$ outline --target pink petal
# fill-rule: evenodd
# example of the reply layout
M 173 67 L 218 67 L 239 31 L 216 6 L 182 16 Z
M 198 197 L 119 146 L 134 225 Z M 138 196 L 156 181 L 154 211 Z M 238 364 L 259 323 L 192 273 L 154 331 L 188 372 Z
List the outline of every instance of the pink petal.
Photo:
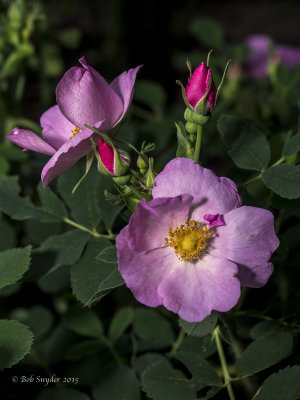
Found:
M 136 75 L 142 66 L 142 65 L 124 72 L 112 81 L 111 86 L 113 89 L 123 101 L 123 110 L 122 114 L 116 124 L 122 119 L 126 112 L 131 102 L 133 96 L 134 86 L 136 78 Z
M 246 42 L 249 48 L 250 53 L 244 65 L 246 73 L 249 77 L 257 77 L 257 78 L 266 76 L 268 64 L 269 54 L 270 38 L 265 35 L 252 35 L 247 38 Z
M 55 149 L 47 143 L 44 140 L 34 133 L 28 130 L 16 128 L 15 127 L 10 134 L 6 135 L 6 138 L 15 144 L 21 147 L 25 150 L 30 150 L 44 154 L 51 155 L 55 154 Z
M 272 271 L 272 267 L 268 262 L 272 254 L 279 245 L 279 241 L 275 234 L 274 227 L 274 218 L 271 212 L 267 210 L 254 207 L 244 206 L 233 210 L 224 215 L 225 226 L 218 227 L 217 235 L 211 243 L 209 250 L 210 254 L 220 257 L 224 257 L 236 263 L 241 265 L 239 269 L 239 277 L 243 283 L 249 286 L 258 287 L 260 282 L 265 283 Z
M 114 151 L 112 147 L 102 139 L 99 139 L 98 144 L 98 152 L 101 160 L 104 166 L 111 174 L 115 174 L 114 167 Z
M 62 113 L 57 105 L 55 105 L 42 114 L 40 119 L 40 123 L 43 129 L 42 135 L 44 139 L 56 149 L 59 149 L 63 144 L 67 142 L 72 134 L 72 131 L 75 127 L 70 121 L 66 119 Z
M 122 101 L 113 89 L 97 71 L 86 63 L 83 56 L 79 61 L 84 67 L 73 67 L 66 72 L 56 88 L 57 103 L 61 111 L 68 120 L 78 127 L 84 129 L 84 124 L 93 125 L 98 121 L 105 120 L 105 123 L 102 124 L 102 131 L 108 131 L 116 124 L 123 112 L 123 106 Z
M 279 57 L 282 63 L 288 68 L 292 68 L 300 64 L 300 48 L 299 48 L 292 46 L 281 45 L 277 45 L 276 47 L 275 45 L 275 52 Z
M 208 88 L 209 82 L 211 75 L 211 70 L 206 66 L 203 61 L 194 71 L 188 82 L 186 89 L 186 96 L 190 104 L 194 109 L 205 94 Z M 215 100 L 216 94 L 216 89 L 213 81 L 212 81 L 206 101 L 209 106 L 210 112 L 214 107 Z
M 173 250 L 168 247 L 159 248 L 145 252 L 137 253 L 131 250 L 129 241 L 130 237 L 128 225 L 120 232 L 116 239 L 118 255 L 118 268 L 125 282 L 127 287 L 131 289 L 136 299 L 147 306 L 154 307 L 162 304 L 162 299 L 157 290 L 159 285 L 172 269 L 174 265 L 178 260 Z
M 59 149 L 43 168 L 41 178 L 45 188 L 50 182 L 72 166 L 83 156 L 87 154 L 90 150 L 92 146 L 91 143 L 90 138 L 93 134 L 95 141 L 100 137 L 92 131 L 88 129 L 84 129 L 63 145 Z
M 172 198 L 159 198 L 151 200 L 148 204 L 144 198 L 138 205 L 130 220 L 128 230 L 130 237 L 130 249 L 140 252 L 164 246 L 165 244 L 165 240 L 169 235 L 169 229 L 178 227 L 187 220 L 191 204 L 193 200 L 191 196 L 185 194 Z
M 241 200 L 234 182 L 227 178 L 222 177 L 218 177 L 210 170 L 206 169 L 199 165 L 195 164 L 193 160 L 185 158 L 175 158 L 167 164 L 163 171 L 156 177 L 152 193 L 154 198 L 163 197 L 173 197 L 184 193 L 188 193 L 194 197 L 194 210 L 190 218 L 201 222 L 204 214 L 224 214 L 233 209 L 241 206 Z
M 185 320 L 189 322 L 199 322 L 206 318 L 213 310 L 224 312 L 229 310 L 235 306 L 240 296 L 240 282 L 235 276 L 237 272 L 237 265 L 223 258 L 207 255 L 198 261 L 187 263 L 182 262 L 182 265 L 176 265 L 172 272 L 163 280 L 158 289 L 158 293 L 163 299 L 163 305 L 168 309 L 178 314 Z
M 244 265 L 238 264 L 238 272 L 237 277 L 242 285 L 240 286 L 245 286 L 255 288 L 259 288 L 265 285 L 272 274 L 274 269 L 273 264 L 269 262 L 261 263 L 250 267 Z

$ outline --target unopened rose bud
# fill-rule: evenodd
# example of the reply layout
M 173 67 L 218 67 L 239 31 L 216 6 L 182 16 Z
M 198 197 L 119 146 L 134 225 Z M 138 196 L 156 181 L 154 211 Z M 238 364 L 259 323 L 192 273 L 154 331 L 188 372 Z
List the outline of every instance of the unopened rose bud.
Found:
M 150 157 L 149 160 L 149 165 L 148 169 L 146 173 L 145 179 L 145 183 L 147 187 L 152 188 L 153 186 L 154 181 L 156 174 L 155 176 L 153 165 L 153 161 L 154 161 L 152 157 Z
M 99 155 L 98 162 L 98 170 L 104 174 L 110 176 L 117 177 L 126 175 L 130 164 L 130 157 L 128 153 L 121 149 L 117 147 L 113 147 L 103 140 L 99 138 L 98 145 L 98 151 Z
M 137 160 L 137 165 L 140 170 L 141 173 L 143 174 L 147 171 L 148 167 L 148 162 L 146 162 L 146 158 L 147 159 L 149 158 L 143 154 L 143 157 L 140 155 Z
M 205 115 L 212 111 L 215 106 L 216 92 L 215 84 L 214 84 L 211 71 L 203 61 L 194 71 L 191 76 L 189 80 L 185 90 L 186 98 L 192 110 L 200 114 Z

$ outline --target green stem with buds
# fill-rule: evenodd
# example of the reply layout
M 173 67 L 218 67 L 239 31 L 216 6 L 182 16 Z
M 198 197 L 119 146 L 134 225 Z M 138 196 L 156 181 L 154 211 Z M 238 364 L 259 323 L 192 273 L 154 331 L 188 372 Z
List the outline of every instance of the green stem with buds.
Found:
M 213 336 L 215 340 L 219 357 L 220 359 L 222 369 L 224 378 L 224 384 L 226 387 L 229 397 L 230 400 L 235 400 L 235 398 L 231 383 L 231 378 L 229 373 L 227 364 L 220 337 L 220 329 L 218 325 L 217 325 L 213 332 Z
M 202 136 L 203 126 L 201 125 L 197 125 L 197 133 L 195 149 L 194 155 L 194 159 L 195 163 L 198 163 L 199 161 L 201 145 Z

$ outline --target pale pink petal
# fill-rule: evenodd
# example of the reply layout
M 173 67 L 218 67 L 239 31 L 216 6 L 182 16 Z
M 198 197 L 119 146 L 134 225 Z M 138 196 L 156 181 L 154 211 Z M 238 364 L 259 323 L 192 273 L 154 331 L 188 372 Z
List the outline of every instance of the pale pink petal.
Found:
M 164 246 L 165 244 L 165 240 L 169 235 L 169 228 L 175 229 L 182 224 L 184 224 L 188 217 L 190 207 L 193 200 L 190 195 L 180 195 L 173 198 L 159 198 L 151 200 L 148 204 L 144 198 L 138 205 L 135 212 L 131 217 L 128 230 L 130 238 L 129 240 L 131 249 L 137 252 L 140 252 Z
M 73 67 L 66 72 L 56 88 L 56 93 L 57 103 L 61 111 L 67 119 L 79 128 L 84 129 L 85 124 L 93 126 L 98 121 L 105 121 L 102 125 L 102 132 L 107 131 L 113 127 L 120 118 L 123 112 L 123 106 L 122 101 L 118 95 L 99 73 L 92 67 L 88 65 L 83 56 L 80 60 L 83 67 Z
M 258 287 L 260 282 L 265 282 L 272 272 L 270 264 L 268 262 L 272 254 L 280 244 L 274 230 L 274 218 L 271 212 L 267 210 L 254 207 L 244 206 L 239 208 L 235 209 L 224 215 L 225 226 L 221 226 L 217 228 L 217 234 L 211 243 L 209 249 L 209 253 L 220 257 L 224 257 L 242 266 L 239 269 L 239 276 L 245 285 L 246 281 L 248 286 Z M 245 274 L 245 279 L 242 278 Z
M 199 322 L 206 318 L 213 310 L 224 312 L 229 310 L 235 306 L 240 296 L 240 282 L 235 276 L 237 272 L 237 265 L 225 259 L 209 255 L 205 255 L 204 257 L 194 262 L 181 262 L 163 279 L 158 288 L 158 294 L 161 296 L 163 305 L 168 309 L 172 311 L 188 322 Z
M 115 124 L 115 125 L 122 119 L 126 112 L 131 102 L 133 96 L 134 86 L 136 78 L 136 75 L 142 66 L 142 65 L 124 72 L 112 81 L 111 86 L 113 89 L 123 101 L 123 111 L 119 119 Z
M 137 300 L 148 306 L 155 307 L 162 304 L 162 299 L 158 292 L 158 286 L 172 270 L 177 263 L 180 262 L 175 255 L 174 251 L 168 247 L 159 248 L 145 252 L 137 253 L 130 249 L 130 235 L 127 225 L 119 234 L 116 239 L 118 253 L 118 267 L 127 287 L 131 289 Z
M 21 147 L 25 150 L 30 150 L 44 154 L 51 155 L 55 154 L 55 150 L 52 146 L 46 142 L 36 134 L 28 130 L 16 128 L 15 127 L 10 134 L 6 135 L 6 138 L 15 144 Z
M 58 106 L 55 105 L 42 114 L 40 119 L 40 123 L 43 129 L 42 135 L 46 142 L 52 145 L 55 149 L 59 149 L 63 144 L 67 142 L 72 134 L 72 130 L 76 127 L 69 121 L 65 117 L 61 112 Z
M 76 135 L 62 146 L 58 150 L 43 168 L 41 178 L 45 188 L 50 182 L 72 166 L 83 156 L 87 154 L 90 150 L 92 146 L 90 138 L 93 134 L 95 142 L 99 137 L 99 136 L 89 129 L 85 129 Z
M 238 264 L 238 270 L 237 277 L 242 285 L 240 286 L 245 286 L 255 288 L 259 288 L 265 285 L 272 274 L 274 269 L 273 264 L 269 262 L 264 262 L 266 263 L 261 263 L 257 265 L 254 265 L 250 267 L 245 265 Z
M 194 197 L 193 207 L 194 209 L 191 218 L 198 221 L 203 221 L 202 219 L 204 214 L 224 214 L 233 209 L 241 206 L 241 200 L 234 182 L 228 178 L 218 177 L 210 170 L 202 167 L 190 159 L 184 158 L 176 158 L 169 162 L 162 172 L 155 179 L 152 193 L 154 198 L 163 197 L 173 197 L 184 193 L 188 193 Z

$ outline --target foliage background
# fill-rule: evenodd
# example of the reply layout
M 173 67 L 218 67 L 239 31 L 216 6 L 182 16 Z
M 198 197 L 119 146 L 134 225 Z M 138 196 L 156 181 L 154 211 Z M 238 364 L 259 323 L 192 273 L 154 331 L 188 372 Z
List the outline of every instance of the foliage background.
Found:
M 120 136 L 139 147 L 144 139 L 158 144 L 154 153 L 159 169 L 176 154 L 176 132 L 173 121 L 182 119 L 184 109 L 176 79 L 186 82 L 187 74 L 184 60 L 189 56 L 194 66 L 203 60 L 211 46 L 215 50 L 212 59 L 215 81 L 219 80 L 227 59 L 242 63 L 247 53 L 243 41 L 251 33 L 267 33 L 277 42 L 300 46 L 300 33 L 295 31 L 300 10 L 299 1 L 220 1 L 202 2 L 194 0 L 174 1 L 77 0 L 49 1 L 1 0 L 0 5 L 0 183 L 0 251 L 31 245 L 32 264 L 21 282 L 1 289 L 0 317 L 24 322 L 35 334 L 34 344 L 30 353 L 18 364 L 1 372 L 0 389 L 7 399 L 18 399 L 22 396 L 39 400 L 56 399 L 120 398 L 122 392 L 129 390 L 128 399 L 146 398 L 145 391 L 154 399 L 176 398 L 172 388 L 162 394 L 154 376 L 165 374 L 166 353 L 173 351 L 179 331 L 177 317 L 162 309 L 155 311 L 140 306 L 117 278 L 96 292 L 99 298 L 110 288 L 119 287 L 106 296 L 89 311 L 79 306 L 70 289 L 70 269 L 73 292 L 83 304 L 88 301 L 93 288 L 87 293 L 80 285 L 93 256 L 85 256 L 89 250 L 95 256 L 112 243 L 99 239 L 90 240 L 90 234 L 76 229 L 62 220 L 71 216 L 79 223 L 101 232 L 110 227 L 115 233 L 128 221 L 128 213 L 123 211 L 107 220 L 104 215 L 112 213 L 101 196 L 101 188 L 111 186 L 108 181 L 92 173 L 79 191 L 76 202 L 68 195 L 80 174 L 80 165 L 65 174 L 51 187 L 58 197 L 37 187 L 41 170 L 47 158 L 39 154 L 22 152 L 3 138 L 16 125 L 39 132 L 39 116 L 55 102 L 55 88 L 64 71 L 77 63 L 77 59 L 83 55 L 109 81 L 124 70 L 142 64 L 127 124 L 121 129 Z M 250 396 L 268 376 L 282 368 L 298 363 L 296 334 L 299 329 L 299 295 L 297 289 L 299 274 L 299 195 L 290 200 L 271 193 L 260 180 L 240 190 L 245 203 L 270 208 L 277 218 L 277 227 L 282 244 L 274 258 L 276 270 L 266 288 L 246 292 L 236 312 L 223 325 L 223 338 L 232 344 L 236 338 L 229 337 L 225 328 L 232 325 L 240 344 L 240 353 L 261 333 L 277 332 L 273 337 L 275 349 L 281 342 L 282 356 L 263 365 L 252 367 L 251 373 L 278 362 L 276 366 L 262 371 L 250 382 L 236 385 L 237 396 Z M 264 134 L 271 146 L 271 164 L 278 160 L 289 134 L 298 132 L 300 70 L 293 75 L 283 69 L 278 75 L 276 82 L 268 80 L 254 81 L 243 77 L 235 84 L 229 79 L 222 98 L 205 130 L 201 161 L 220 175 L 228 176 L 240 183 L 255 176 L 250 170 L 237 168 L 226 150 L 232 145 L 226 139 L 226 120 L 221 114 L 234 114 L 252 121 Z M 187 352 L 195 352 L 211 362 L 215 368 L 219 362 L 210 340 L 207 330 L 196 336 L 186 336 L 179 350 Z M 51 376 L 79 377 L 79 384 L 51 385 L 47 388 L 35 383 L 12 384 L 11 376 Z M 185 373 L 189 380 L 193 371 L 182 355 L 171 364 L 180 370 L 173 375 Z M 140 396 L 135 371 L 139 380 L 148 366 L 154 369 L 144 386 L 144 392 Z M 93 217 L 86 215 L 86 193 L 99 200 L 98 205 L 93 204 Z M 33 207 L 19 197 L 12 175 L 18 175 L 23 196 L 30 196 Z M 207 387 L 200 384 L 198 396 L 208 399 Z M 227 351 L 232 366 L 236 355 L 229 344 Z M 12 356 L 16 363 L 26 351 L 21 348 Z M 254 349 L 255 355 L 266 347 L 263 341 Z M 102 263 L 108 267 L 114 255 L 109 254 Z M 111 394 L 115 382 L 124 389 Z M 297 164 L 299 155 L 292 153 L 291 163 Z M 119 355 L 124 365 L 114 368 Z M 23 343 L 32 341 L 30 335 L 24 334 Z M 222 391 L 213 398 L 223 399 L 226 394 Z M 182 398 L 189 398 L 183 387 Z M 249 365 L 254 362 L 250 352 Z M 24 272 L 28 267 L 24 258 Z M 11 337 L 9 332 L 1 336 Z M 256 325 L 262 321 L 267 325 Z

